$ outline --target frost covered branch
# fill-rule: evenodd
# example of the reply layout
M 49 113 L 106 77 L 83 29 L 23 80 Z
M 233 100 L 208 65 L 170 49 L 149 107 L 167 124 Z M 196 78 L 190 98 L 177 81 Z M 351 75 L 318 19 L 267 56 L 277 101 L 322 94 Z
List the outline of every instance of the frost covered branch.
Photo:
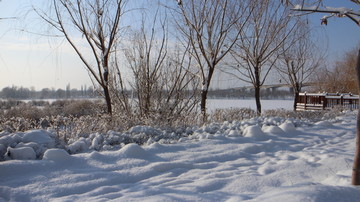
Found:
M 330 15 L 326 15 L 321 18 L 321 24 L 323 24 L 327 25 L 327 19 L 335 16 L 336 17 L 347 17 L 349 18 L 359 26 L 360 26 L 360 12 L 358 11 L 353 11 L 353 9 L 351 9 L 343 7 L 335 8 L 331 7 L 327 7 L 321 8 L 317 6 L 307 7 L 305 7 L 301 5 L 295 5 L 293 9 L 291 10 L 295 11 L 312 12 L 323 13 L 327 13 Z M 351 1 L 356 3 L 356 4 L 360 5 L 360 1 L 356 0 L 351 0 Z

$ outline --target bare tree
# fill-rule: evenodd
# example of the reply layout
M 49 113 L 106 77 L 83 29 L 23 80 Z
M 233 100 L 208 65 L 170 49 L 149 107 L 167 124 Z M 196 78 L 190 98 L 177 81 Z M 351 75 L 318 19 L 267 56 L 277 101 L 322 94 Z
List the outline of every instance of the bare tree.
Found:
M 186 41 L 190 41 L 190 44 L 193 51 L 191 51 L 196 61 L 198 69 L 198 74 L 202 83 L 201 98 L 201 103 L 200 105 L 204 120 L 206 120 L 206 103 L 209 87 L 215 71 L 219 65 L 219 64 L 229 52 L 239 38 L 242 31 L 243 26 L 247 20 L 248 15 L 251 11 L 252 6 L 248 6 L 253 3 L 250 1 L 214 0 L 178 0 L 178 7 L 179 5 L 181 15 L 177 21 L 178 28 L 183 35 Z
M 324 92 L 335 92 L 346 93 L 350 92 L 351 93 L 358 92 L 357 80 L 356 73 L 356 69 L 355 69 L 357 61 L 357 52 L 358 54 L 357 48 L 351 49 L 353 50 L 348 51 L 328 69 L 324 68 L 319 69 L 316 74 L 316 78 L 314 78 L 312 82 L 317 84 L 316 86 L 312 87 L 313 91 Z
M 257 113 L 261 115 L 260 88 L 261 88 L 279 56 L 279 49 L 284 46 L 285 41 L 296 26 L 296 23 L 289 14 L 289 10 L 276 0 L 261 0 L 257 1 L 254 1 L 254 9 L 245 28 L 241 28 L 240 40 L 236 44 L 231 52 L 236 64 L 231 66 L 232 71 L 226 71 L 240 80 L 252 84 L 255 90 L 255 97 L 257 109 Z
M 119 42 L 119 38 L 121 33 L 120 22 L 121 18 L 124 13 L 124 7 L 127 0 L 76 0 L 72 1 L 64 0 L 53 0 L 51 3 L 51 12 L 49 12 L 35 8 L 34 9 L 43 20 L 44 20 L 58 31 L 63 34 L 67 41 L 72 47 L 80 58 L 96 83 L 101 86 L 107 106 L 107 112 L 112 115 L 112 101 L 110 93 L 110 76 L 114 68 L 110 66 L 110 62 L 115 52 L 115 45 Z M 91 51 L 90 58 L 86 53 L 89 49 Z
M 283 81 L 284 81 L 288 84 L 290 84 L 294 91 L 294 102 L 293 109 L 296 110 L 297 102 L 299 94 L 305 82 L 309 82 L 314 73 L 324 62 L 324 53 L 321 49 L 317 47 L 314 41 L 316 38 L 310 34 L 312 32 L 306 22 L 300 22 L 294 31 L 288 38 L 287 43 L 291 43 L 288 45 L 281 46 L 280 50 L 280 55 L 276 68 Z
M 147 23 L 152 26 L 147 30 L 144 19 L 140 30 L 133 32 L 133 36 L 130 41 L 131 45 L 125 51 L 125 55 L 131 70 L 134 76 L 134 80 L 131 84 L 132 88 L 135 93 L 135 109 L 138 113 L 140 118 L 158 123 L 162 123 L 173 124 L 194 111 L 198 101 L 194 89 L 197 89 L 195 75 L 191 74 L 192 62 L 192 57 L 189 58 L 189 45 L 185 50 L 181 50 L 177 47 L 176 42 L 168 44 L 169 39 L 166 22 L 166 18 L 157 20 L 158 15 L 156 14 L 153 23 Z M 160 28 L 155 27 L 160 23 Z M 155 30 L 160 30 L 158 34 Z

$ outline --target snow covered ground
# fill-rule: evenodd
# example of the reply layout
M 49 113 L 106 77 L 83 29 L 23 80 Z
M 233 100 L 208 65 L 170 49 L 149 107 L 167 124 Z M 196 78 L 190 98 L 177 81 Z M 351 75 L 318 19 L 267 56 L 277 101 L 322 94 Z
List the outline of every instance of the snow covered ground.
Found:
M 360 201 L 360 188 L 350 186 L 351 171 L 355 144 L 356 113 L 350 112 L 330 120 L 325 120 L 314 123 L 290 119 L 263 117 L 241 121 L 227 122 L 199 127 L 188 128 L 182 133 L 162 135 L 163 131 L 143 126 L 134 127 L 125 134 L 126 137 L 156 134 L 164 138 L 155 141 L 152 137 L 142 146 L 133 143 L 116 147 L 110 142 L 123 140 L 125 136 L 111 131 L 107 134 L 93 134 L 76 141 L 62 149 L 57 148 L 56 136 L 50 131 L 38 130 L 12 134 L 0 133 L 0 151 L 5 152 L 8 160 L 0 162 L 0 201 L 176 201 L 273 201 L 277 202 L 304 201 L 330 202 L 349 201 Z M 65 150 L 77 154 L 69 155 Z M 36 158 L 41 160 L 20 160 Z

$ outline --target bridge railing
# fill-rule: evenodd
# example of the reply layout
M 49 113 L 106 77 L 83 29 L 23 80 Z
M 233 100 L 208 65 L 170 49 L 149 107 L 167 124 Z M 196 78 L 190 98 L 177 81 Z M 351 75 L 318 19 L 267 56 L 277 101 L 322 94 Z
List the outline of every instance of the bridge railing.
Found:
M 322 110 L 329 109 L 333 108 L 337 106 L 341 106 L 348 109 L 352 110 L 360 108 L 359 107 L 359 97 L 358 95 L 354 95 L 350 93 L 346 94 L 334 93 L 300 93 L 297 99 L 297 103 L 296 110 Z

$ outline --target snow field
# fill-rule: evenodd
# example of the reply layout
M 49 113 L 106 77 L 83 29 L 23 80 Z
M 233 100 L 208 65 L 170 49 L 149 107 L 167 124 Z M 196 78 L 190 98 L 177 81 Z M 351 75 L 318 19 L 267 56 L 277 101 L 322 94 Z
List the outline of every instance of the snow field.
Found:
M 69 145 L 59 145 L 65 148 L 60 149 L 55 136 L 49 131 L 38 130 L 21 133 L 0 135 L 0 143 L 5 150 L 18 148 L 32 148 L 39 160 L 9 160 L 0 162 L 0 201 L 170 201 L 327 201 L 358 201 L 360 197 L 360 188 L 350 186 L 351 169 L 355 145 L 356 114 L 349 113 L 331 120 L 325 120 L 312 124 L 295 120 L 276 118 L 256 118 L 249 120 L 209 124 L 202 127 L 187 128 L 180 132 L 166 133 L 158 129 L 141 126 L 137 126 L 122 134 L 111 131 L 107 134 L 92 134 L 74 141 Z M 143 146 L 133 143 L 136 140 L 145 142 Z M 117 146 L 109 143 L 120 142 Z M 69 155 L 65 150 L 75 154 Z M 127 140 L 128 144 L 120 144 Z M 145 136 L 150 138 L 144 140 Z

